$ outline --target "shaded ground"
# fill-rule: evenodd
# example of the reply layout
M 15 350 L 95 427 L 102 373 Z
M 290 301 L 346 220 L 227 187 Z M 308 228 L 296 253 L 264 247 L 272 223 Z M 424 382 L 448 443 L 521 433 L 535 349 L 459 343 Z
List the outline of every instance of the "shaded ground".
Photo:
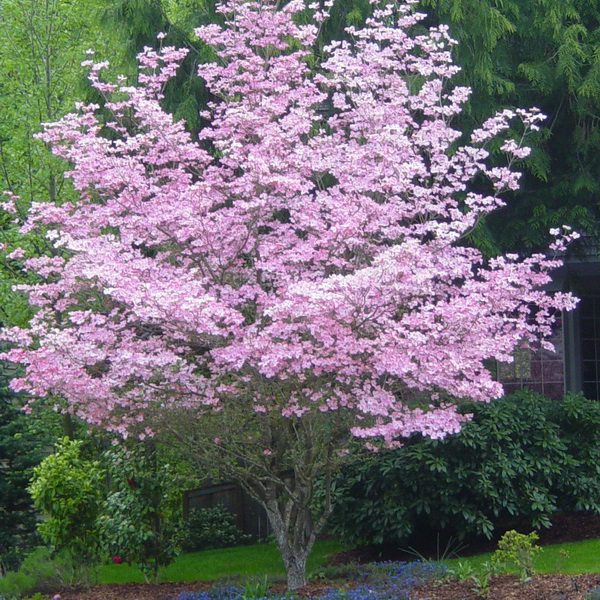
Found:
M 600 538 L 600 515 L 583 512 L 560 515 L 552 517 L 552 527 L 538 531 L 540 545 L 545 545 L 579 541 Z M 351 562 L 363 564 L 371 562 L 386 560 L 415 560 L 415 554 L 402 549 L 371 546 L 361 548 L 339 553 L 331 557 L 330 564 L 339 565 Z M 495 537 L 490 540 L 483 538 L 470 540 L 464 543 L 456 553 L 452 552 L 452 556 L 469 556 L 486 552 L 492 552 L 496 549 L 498 540 L 507 530 L 514 529 L 522 533 L 528 533 L 534 529 L 516 521 L 511 521 L 497 526 Z M 408 543 L 406 547 L 415 548 L 422 557 L 435 559 L 439 558 L 438 554 L 445 549 L 445 543 L 438 544 L 438 540 L 432 540 L 430 545 L 417 539 L 412 542 Z
M 580 575 L 537 575 L 524 586 L 516 586 L 517 576 L 507 575 L 492 579 L 488 600 L 583 600 L 587 592 L 600 585 L 600 574 Z M 73 588 L 61 590 L 60 595 L 63 600 L 166 600 L 176 597 L 183 592 L 199 592 L 207 589 L 213 584 L 205 582 L 188 583 L 136 584 L 109 584 L 93 586 L 86 588 Z M 600 516 L 582 513 L 554 517 L 552 529 L 539 531 L 541 545 L 600 538 Z M 415 592 L 414 600 L 479 600 L 470 583 L 451 582 L 431 584 Z M 385 560 L 415 559 L 405 553 L 371 547 L 337 554 L 331 558 L 331 564 L 362 563 Z M 466 555 L 495 550 L 496 541 L 477 540 L 465 547 L 459 554 Z M 320 581 L 309 584 L 301 593 L 302 597 L 316 596 L 332 585 L 339 586 L 344 581 L 337 581 L 333 584 Z M 526 532 L 528 528 L 520 527 L 518 523 L 505 523 L 498 535 L 511 528 Z M 278 588 L 277 593 L 286 591 Z

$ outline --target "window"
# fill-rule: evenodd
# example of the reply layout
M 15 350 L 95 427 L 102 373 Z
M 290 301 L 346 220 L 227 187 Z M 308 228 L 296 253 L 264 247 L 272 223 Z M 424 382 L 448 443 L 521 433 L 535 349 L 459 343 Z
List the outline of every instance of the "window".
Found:
M 600 297 L 582 297 L 579 307 L 579 327 L 581 362 L 581 389 L 587 398 L 600 399 Z
M 563 398 L 565 387 L 563 337 L 562 320 L 559 316 L 555 325 L 554 335 L 548 340 L 556 347 L 554 352 L 541 348 L 537 350 L 519 349 L 514 352 L 514 363 L 498 363 L 498 380 L 503 384 L 506 393 L 509 394 L 521 389 L 530 389 L 547 397 L 558 399 Z M 600 309 L 598 317 L 600 327 Z

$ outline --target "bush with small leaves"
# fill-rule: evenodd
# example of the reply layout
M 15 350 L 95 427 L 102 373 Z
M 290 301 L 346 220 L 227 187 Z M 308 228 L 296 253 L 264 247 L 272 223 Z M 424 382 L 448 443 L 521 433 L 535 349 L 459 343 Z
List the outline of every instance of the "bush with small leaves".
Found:
M 118 564 L 124 561 L 137 564 L 147 580 L 157 582 L 160 569 L 173 561 L 179 550 L 178 524 L 180 515 L 181 482 L 172 466 L 160 460 L 154 442 L 149 442 L 128 450 L 125 446 L 116 447 L 105 453 L 111 484 L 111 488 L 97 520 L 100 544 L 104 554 Z
M 535 571 L 534 565 L 535 557 L 542 549 L 534 543 L 539 539 L 538 534 L 534 532 L 527 534 L 521 534 L 514 530 L 510 530 L 504 534 L 498 543 L 498 548 L 493 556 L 494 560 L 500 565 L 511 566 L 517 569 L 520 578 L 519 580 L 521 584 L 525 583 L 530 580 Z

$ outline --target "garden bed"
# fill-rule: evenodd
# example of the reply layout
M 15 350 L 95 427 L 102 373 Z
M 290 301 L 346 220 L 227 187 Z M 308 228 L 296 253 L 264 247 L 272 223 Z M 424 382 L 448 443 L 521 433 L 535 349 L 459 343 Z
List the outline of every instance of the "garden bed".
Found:
M 210 582 L 183 582 L 181 583 L 167 583 L 151 584 L 133 583 L 92 585 L 88 587 L 78 587 L 66 588 L 60 591 L 61 600 L 165 600 L 176 597 L 184 593 L 195 593 L 209 590 L 214 584 Z
M 517 585 L 517 576 L 505 575 L 494 578 L 491 583 L 488 600 L 583 600 L 589 591 L 600 585 L 600 574 L 587 574 L 583 575 L 537 575 L 529 582 L 523 585 Z M 193 595 L 209 589 L 212 585 L 208 583 L 163 583 L 158 585 L 148 584 L 109 584 L 65 590 L 61 592 L 61 600 L 165 600 L 177 597 L 184 593 Z M 469 583 L 444 580 L 431 582 L 415 590 L 409 596 L 411 600 L 482 600 L 473 590 Z M 300 592 L 300 597 L 317 597 L 322 596 L 330 584 L 316 581 Z
M 321 570 L 322 579 L 315 579 L 304 589 L 300 591 L 299 596 L 329 600 L 370 598 L 374 600 L 477 600 L 482 597 L 477 594 L 471 580 L 461 582 L 442 577 L 435 566 L 428 563 L 418 566 L 384 563 L 374 569 L 363 563 L 400 558 L 397 551 L 384 554 L 381 549 L 370 548 L 335 554 L 329 564 L 345 565 Z M 60 592 L 62 600 L 165 600 L 183 595 L 185 600 L 231 600 L 237 596 L 233 588 L 223 588 L 222 595 L 212 582 L 180 582 L 159 584 L 117 583 L 65 589 Z M 583 600 L 589 591 L 600 586 L 600 573 L 570 575 L 564 574 L 534 575 L 530 582 L 517 586 L 518 578 L 514 575 L 500 575 L 491 579 L 488 600 Z M 540 543 L 547 544 L 580 541 L 600 537 L 600 516 L 582 513 L 554 517 L 552 529 L 540 531 Z M 463 551 L 465 555 L 494 549 L 496 541 L 470 544 Z M 272 586 L 272 599 L 277 600 L 285 596 L 284 585 Z M 338 576 L 331 581 L 327 575 L 330 570 Z M 243 591 L 238 589 L 237 597 L 248 596 Z M 348 592 L 327 591 L 340 588 Z
M 523 585 L 518 585 L 518 577 L 511 575 L 502 575 L 492 579 L 487 600 L 583 600 L 588 592 L 600 585 L 600 574 L 585 574 L 581 575 L 536 575 L 528 582 Z M 419 589 L 410 600 L 481 600 L 481 596 L 477 595 L 472 589 L 472 585 L 466 582 L 446 581 L 438 583 L 431 583 Z

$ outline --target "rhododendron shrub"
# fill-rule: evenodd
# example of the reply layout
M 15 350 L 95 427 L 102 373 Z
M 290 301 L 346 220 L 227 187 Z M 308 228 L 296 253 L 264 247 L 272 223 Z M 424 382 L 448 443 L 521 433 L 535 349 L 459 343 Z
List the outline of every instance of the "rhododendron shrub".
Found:
M 326 14 L 318 7 L 293 0 L 278 10 L 268 3 L 234 0 L 220 7 L 227 25 L 200 27 L 197 35 L 214 49 L 217 60 L 198 68 L 215 100 L 203 117 L 207 124 L 196 141 L 161 108 L 162 89 L 187 51 L 171 48 L 141 53 L 139 84 L 107 83 L 101 76 L 107 64 L 90 62 L 92 84 L 105 95 L 110 122 L 101 122 L 98 105 L 88 104 L 46 128 L 42 139 L 73 166 L 68 175 L 81 196 L 77 204 L 34 204 L 22 232 L 42 229 L 57 251 L 51 256 L 25 258 L 24 267 L 39 274 L 39 284 L 20 287 L 37 311 L 28 328 L 6 330 L 3 337 L 15 346 L 6 356 L 25 368 L 11 386 L 34 397 L 51 395 L 63 398 L 71 412 L 91 423 L 121 434 L 152 435 L 157 414 L 184 444 L 231 472 L 265 507 L 288 570 L 290 588 L 303 585 L 306 557 L 328 513 L 327 503 L 316 518 L 313 499 L 315 478 L 331 470 L 348 443 L 348 434 L 394 446 L 399 437 L 417 433 L 438 438 L 459 430 L 461 419 L 449 399 L 488 400 L 503 393 L 483 364 L 487 360 L 511 361 L 514 347 L 546 342 L 557 311 L 574 305 L 569 295 L 548 295 L 543 289 L 558 262 L 541 254 L 523 259 L 511 254 L 488 261 L 463 241 L 480 219 L 503 204 L 498 195 L 519 185 L 514 163 L 528 154 L 522 142 L 542 118 L 537 111 L 507 110 L 489 119 L 466 140 L 450 125 L 470 94 L 468 89 L 448 85 L 457 68 L 452 63 L 447 29 L 441 26 L 416 37 L 409 34 L 422 18 L 409 4 L 381 4 L 363 29 L 348 29 L 350 42 L 332 42 L 315 71 L 309 69 L 311 50 Z M 499 136 L 507 159 L 505 167 L 489 167 L 487 144 Z M 556 249 L 570 236 L 558 233 Z

